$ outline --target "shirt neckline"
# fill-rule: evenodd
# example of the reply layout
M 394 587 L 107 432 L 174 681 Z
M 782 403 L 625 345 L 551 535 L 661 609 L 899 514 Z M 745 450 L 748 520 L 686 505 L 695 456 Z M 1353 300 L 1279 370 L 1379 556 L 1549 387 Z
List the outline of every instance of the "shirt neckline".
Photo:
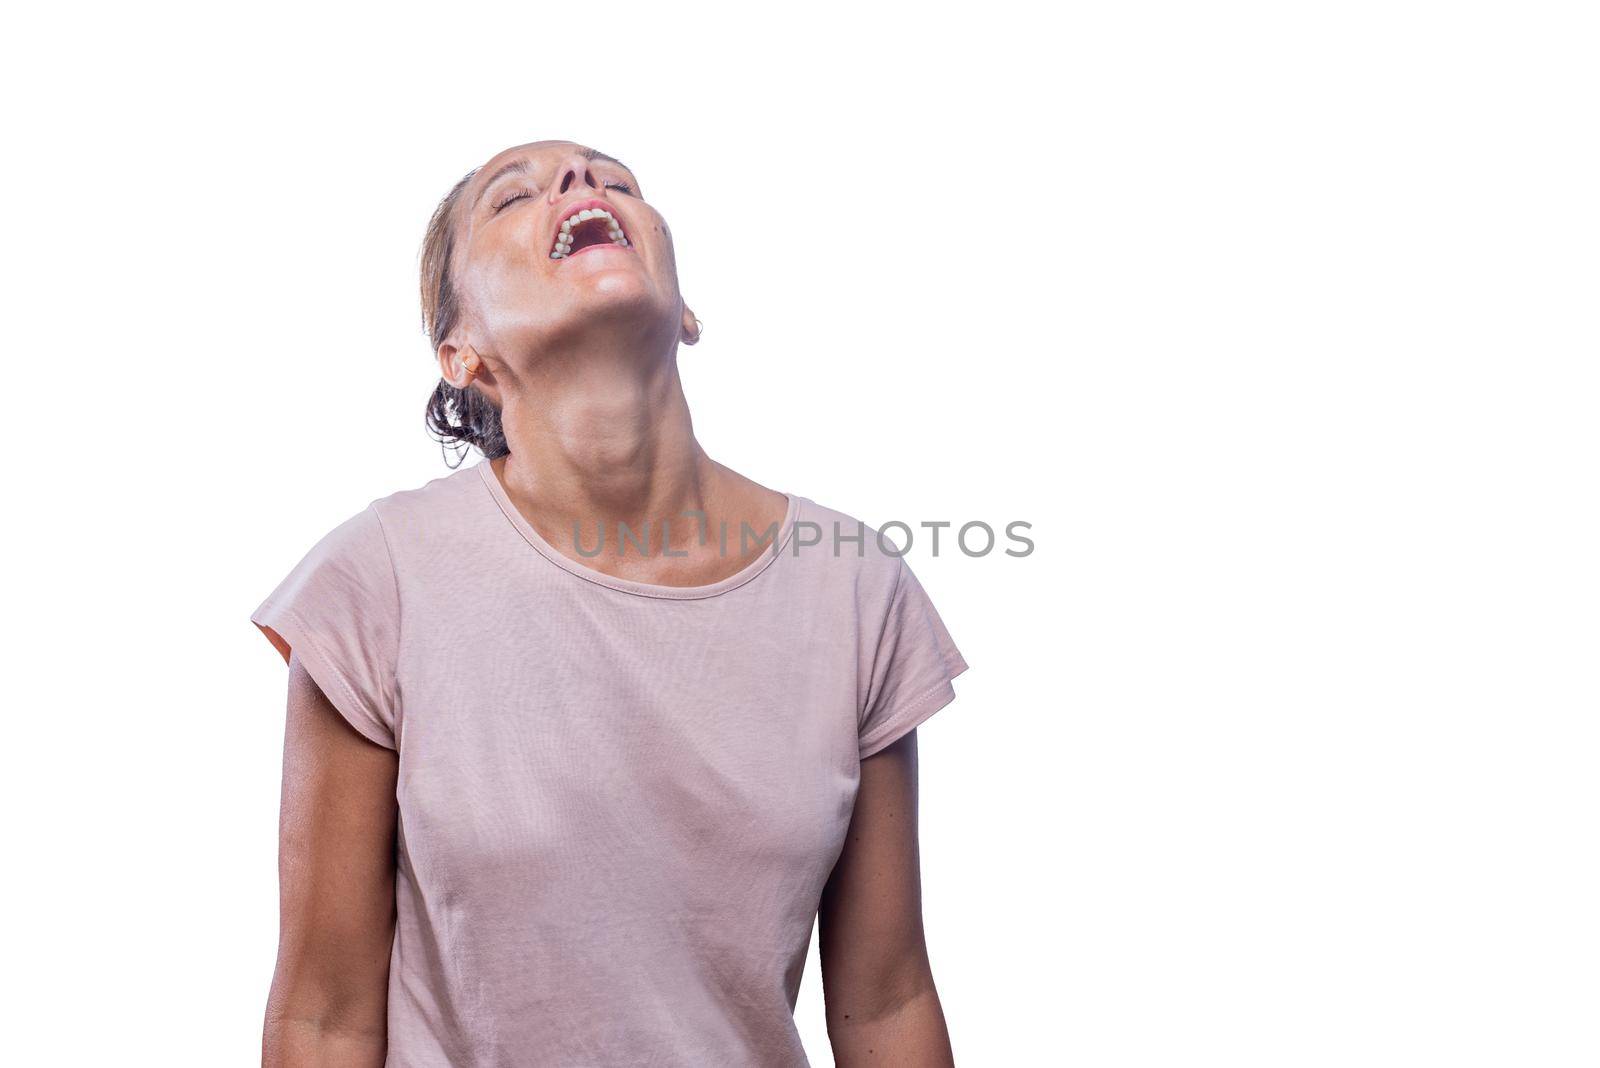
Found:
M 494 503 L 523 539 L 544 558 L 572 575 L 610 589 L 641 596 L 680 600 L 699 599 L 715 596 L 744 585 L 770 566 L 785 549 L 793 534 L 800 513 L 802 497 L 785 492 L 787 509 L 774 546 L 764 550 L 739 571 L 713 583 L 694 586 L 674 586 L 648 583 L 609 575 L 584 565 L 562 553 L 542 537 L 514 505 L 487 458 L 482 458 L 475 466 Z

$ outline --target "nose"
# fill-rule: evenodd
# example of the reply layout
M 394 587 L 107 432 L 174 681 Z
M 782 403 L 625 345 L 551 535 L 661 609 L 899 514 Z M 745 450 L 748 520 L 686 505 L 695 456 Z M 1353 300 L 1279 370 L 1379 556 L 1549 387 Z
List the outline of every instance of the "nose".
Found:
M 555 179 L 550 186 L 552 200 L 563 197 L 581 184 L 597 191 L 600 187 L 600 182 L 588 166 L 588 162 L 582 155 L 575 153 L 557 167 Z

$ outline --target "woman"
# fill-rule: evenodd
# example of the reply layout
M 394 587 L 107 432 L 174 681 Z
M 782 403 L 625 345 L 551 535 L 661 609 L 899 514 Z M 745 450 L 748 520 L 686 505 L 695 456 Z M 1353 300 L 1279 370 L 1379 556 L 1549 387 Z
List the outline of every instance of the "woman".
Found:
M 506 150 L 459 182 L 434 213 L 421 259 L 424 318 L 442 370 L 428 422 L 445 439 L 483 452 L 478 464 L 376 501 L 323 538 L 251 617 L 290 663 L 281 838 L 281 937 L 264 1032 L 269 1065 L 806 1065 L 792 1016 L 813 921 L 817 916 L 829 1036 L 838 1064 L 948 1065 L 951 1052 L 922 937 L 917 849 L 915 727 L 954 697 L 951 681 L 966 665 L 911 571 L 869 528 L 803 498 L 770 490 L 710 459 L 695 440 L 677 369 L 677 346 L 698 341 L 700 325 L 680 297 L 670 231 L 621 162 L 569 142 L 541 142 Z

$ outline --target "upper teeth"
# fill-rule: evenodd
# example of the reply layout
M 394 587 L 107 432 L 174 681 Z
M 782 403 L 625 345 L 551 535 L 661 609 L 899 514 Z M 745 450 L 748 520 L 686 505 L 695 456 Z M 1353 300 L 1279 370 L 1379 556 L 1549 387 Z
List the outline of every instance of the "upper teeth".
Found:
M 619 221 L 606 210 L 598 208 L 580 210 L 563 221 L 550 257 L 556 259 L 563 258 L 572 251 L 572 231 L 575 226 L 592 219 L 599 218 L 605 219 L 609 226 L 609 237 L 612 242 L 626 247 L 630 245 Z

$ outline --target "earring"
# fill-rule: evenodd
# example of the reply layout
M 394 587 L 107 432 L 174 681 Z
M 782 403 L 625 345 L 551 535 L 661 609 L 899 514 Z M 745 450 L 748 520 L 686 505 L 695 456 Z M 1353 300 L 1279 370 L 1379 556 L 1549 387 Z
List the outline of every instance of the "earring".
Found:
M 703 325 L 701 321 L 698 317 L 694 317 L 696 330 L 693 336 L 686 339 L 686 343 L 692 345 L 697 343 L 701 338 L 703 334 Z
M 466 380 L 456 387 L 463 390 L 469 387 L 472 380 L 476 378 L 477 366 L 482 362 L 475 352 L 469 349 L 468 354 L 460 358 L 458 362 L 462 372 L 466 375 Z

